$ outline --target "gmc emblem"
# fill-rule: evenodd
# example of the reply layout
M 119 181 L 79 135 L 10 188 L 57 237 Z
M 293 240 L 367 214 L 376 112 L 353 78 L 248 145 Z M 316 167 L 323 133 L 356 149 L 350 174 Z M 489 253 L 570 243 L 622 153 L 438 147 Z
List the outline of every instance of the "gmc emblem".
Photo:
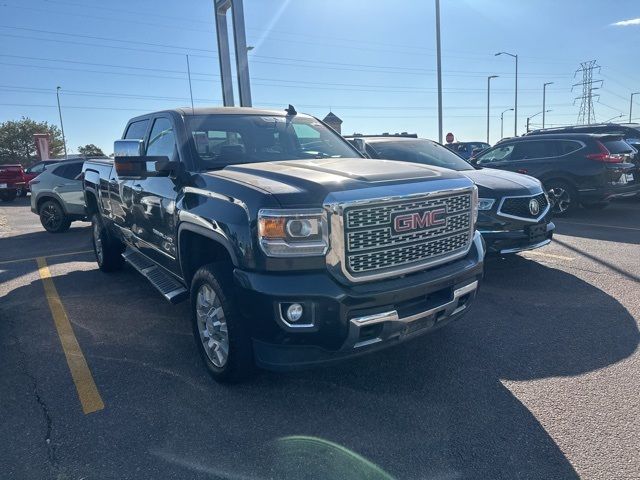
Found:
M 395 232 L 400 233 L 426 228 L 446 225 L 446 208 L 438 208 L 432 210 L 420 212 L 414 212 L 395 216 L 393 220 L 393 227 Z

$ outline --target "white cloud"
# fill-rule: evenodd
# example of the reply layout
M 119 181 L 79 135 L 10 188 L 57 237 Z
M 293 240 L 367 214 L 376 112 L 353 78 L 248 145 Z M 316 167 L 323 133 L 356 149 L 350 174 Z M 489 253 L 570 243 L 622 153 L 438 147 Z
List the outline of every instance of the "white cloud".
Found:
M 633 18 L 635 19 L 630 19 L 617 22 L 616 22 L 611 25 L 616 26 L 623 26 L 640 25 L 640 18 Z

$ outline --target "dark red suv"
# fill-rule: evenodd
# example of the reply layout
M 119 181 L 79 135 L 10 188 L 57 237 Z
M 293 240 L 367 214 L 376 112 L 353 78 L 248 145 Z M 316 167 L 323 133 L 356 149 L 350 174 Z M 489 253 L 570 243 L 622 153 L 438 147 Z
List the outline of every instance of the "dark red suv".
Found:
M 26 189 L 26 185 L 23 167 L 19 164 L 15 164 L 13 165 L 0 165 L 0 200 L 7 202 L 13 201 L 17 195 L 22 193 Z

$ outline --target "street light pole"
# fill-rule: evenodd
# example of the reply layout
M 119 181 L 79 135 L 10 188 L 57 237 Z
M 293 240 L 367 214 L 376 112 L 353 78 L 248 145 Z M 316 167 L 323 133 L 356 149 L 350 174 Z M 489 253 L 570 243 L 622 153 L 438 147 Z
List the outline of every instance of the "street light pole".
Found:
M 490 138 L 489 140 L 490 134 L 490 83 L 491 79 L 498 78 L 498 76 L 496 75 L 492 75 L 487 77 L 487 134 L 486 132 L 487 139 L 487 143 L 490 143 Z
M 57 104 L 59 112 L 59 116 L 61 129 L 63 138 L 63 145 L 64 149 L 65 159 L 67 159 L 67 153 L 66 142 L 63 124 L 61 110 L 59 95 L 59 92 L 61 88 L 60 86 L 57 86 L 56 90 Z
M 635 93 L 631 93 L 630 103 L 629 116 L 629 123 L 633 122 L 632 121 L 632 115 L 633 99 L 634 95 L 640 94 L 640 92 L 633 92 Z
M 511 111 L 515 110 L 512 108 L 511 108 L 504 110 L 501 114 L 501 139 L 504 138 L 503 131 L 503 122 L 504 118 L 503 116 L 507 111 Z
M 517 136 L 518 109 L 518 54 L 513 54 L 506 52 L 498 52 L 494 56 L 505 55 L 510 56 L 515 59 L 515 90 L 514 113 L 514 136 Z
M 543 103 L 542 108 L 543 112 L 542 117 L 542 129 L 546 128 L 545 127 L 545 120 L 546 100 L 546 87 L 549 85 L 553 84 L 555 82 L 548 82 L 543 84 Z
M 442 109 L 442 82 L 441 59 L 441 51 L 440 28 L 440 4 L 439 0 L 435 0 L 436 30 L 437 67 L 437 74 L 438 96 L 438 135 L 439 143 L 442 144 L 443 140 L 443 132 Z

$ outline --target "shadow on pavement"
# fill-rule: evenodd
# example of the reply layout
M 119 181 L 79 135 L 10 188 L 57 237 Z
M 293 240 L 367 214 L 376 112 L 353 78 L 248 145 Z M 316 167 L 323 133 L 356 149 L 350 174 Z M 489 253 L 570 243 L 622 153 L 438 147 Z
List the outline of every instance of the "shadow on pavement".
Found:
M 403 479 L 578 478 L 567 458 L 531 412 L 500 382 L 506 380 L 522 381 L 583 374 L 623 360 L 636 350 L 640 337 L 634 319 L 617 300 L 573 275 L 520 258 L 493 264 L 477 300 L 465 318 L 441 330 L 392 349 L 327 368 L 286 374 L 260 373 L 253 382 L 229 387 L 215 384 L 204 371 L 192 342 L 187 305 L 168 306 L 138 274 L 127 270 L 108 277 L 96 271 L 73 271 L 54 279 L 105 401 L 106 409 L 81 421 L 55 420 L 52 435 L 60 465 L 59 473 L 76 476 L 134 478 L 259 478 L 365 479 L 368 471 Z M 373 463 L 365 468 L 340 468 L 340 476 L 335 478 L 335 448 L 343 449 L 340 459 L 354 457 Z M 34 284 L 12 290 L 7 297 L 26 297 Z M 37 327 L 26 325 L 23 329 L 25 346 Z M 293 435 L 306 438 L 303 444 L 289 440 Z

